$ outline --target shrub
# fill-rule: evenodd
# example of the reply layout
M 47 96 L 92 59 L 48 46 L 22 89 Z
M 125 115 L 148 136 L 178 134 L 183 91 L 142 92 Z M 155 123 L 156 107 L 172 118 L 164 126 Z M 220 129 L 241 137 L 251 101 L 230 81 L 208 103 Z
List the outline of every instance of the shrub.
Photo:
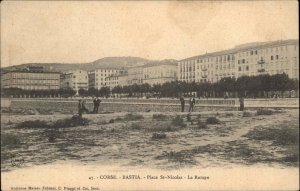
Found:
M 275 145 L 298 145 L 299 143 L 299 128 L 290 127 L 280 128 L 281 129 L 275 128 L 269 128 L 265 129 L 257 127 L 253 130 L 248 132 L 245 136 L 251 139 L 258 140 L 268 140 L 273 141 Z
M 124 119 L 129 121 L 136 120 L 144 119 L 144 117 L 142 115 L 129 113 L 130 114 L 125 115 L 125 118 Z
M 215 117 L 210 117 L 206 119 L 206 124 L 219 124 L 220 121 Z
M 48 141 L 50 142 L 54 142 L 59 136 L 60 135 L 59 131 L 55 128 L 50 128 L 50 129 L 45 131 L 46 136 L 48 137 Z
M 173 125 L 176 126 L 185 127 L 186 125 L 184 123 L 182 118 L 178 115 L 171 121 L 172 126 Z
M 165 139 L 167 137 L 165 133 L 153 133 L 152 138 L 153 139 Z
M 197 129 L 206 129 L 207 128 L 207 124 L 203 122 L 199 121 L 198 121 L 197 125 Z
M 123 119 L 119 117 L 118 117 L 114 120 L 117 121 L 122 121 Z
M 154 132 L 173 132 L 179 130 L 179 127 L 174 125 L 172 125 L 169 123 L 158 123 L 160 124 L 155 124 L 149 128 L 146 128 L 147 131 Z
M 191 120 L 191 115 L 189 114 L 187 114 L 187 121 L 190 122 Z
M 273 111 L 272 110 L 264 109 L 259 109 L 258 111 L 257 109 L 256 115 L 272 115 L 273 113 Z
M 225 116 L 228 117 L 234 116 L 234 114 L 232 113 L 226 113 Z
M 46 121 L 34 120 L 30 120 L 28 121 L 24 121 L 20 123 L 15 126 L 17 128 L 46 128 L 50 127 L 49 123 L 48 125 Z
M 197 117 L 198 120 L 201 119 L 201 114 L 198 114 Z
M 168 116 L 161 114 L 153 114 L 153 119 L 160 120 L 164 120 L 168 119 Z
M 19 139 L 16 135 L 10 134 L 1 134 L 1 146 L 16 146 L 20 144 L 21 143 Z
M 138 124 L 135 123 L 131 125 L 131 129 L 138 130 L 142 129 L 142 126 Z
M 252 117 L 252 114 L 249 112 L 244 111 L 243 113 L 243 117 Z
M 88 119 L 84 118 L 80 118 L 80 117 L 75 115 L 71 118 L 62 119 L 58 120 L 54 123 L 52 127 L 57 128 L 64 128 L 68 127 L 83 126 L 88 125 L 89 121 Z

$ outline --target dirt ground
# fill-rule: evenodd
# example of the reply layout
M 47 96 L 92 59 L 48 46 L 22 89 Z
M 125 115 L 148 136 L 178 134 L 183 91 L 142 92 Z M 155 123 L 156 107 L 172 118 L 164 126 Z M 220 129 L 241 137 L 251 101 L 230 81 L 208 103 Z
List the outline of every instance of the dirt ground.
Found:
M 1 171 L 10 171 L 22 168 L 28 168 L 39 165 L 66 163 L 79 163 L 83 165 L 110 165 L 133 168 L 143 167 L 163 170 L 187 168 L 209 168 L 214 167 L 231 168 L 237 166 L 247 166 L 256 165 L 282 168 L 299 166 L 299 136 L 299 109 L 285 110 L 273 110 L 271 115 L 256 115 L 256 111 L 249 111 L 245 113 L 238 111 L 224 111 L 194 112 L 188 117 L 188 113 L 170 112 L 146 112 L 137 114 L 124 112 L 118 113 L 87 114 L 83 116 L 89 120 L 88 125 L 51 130 L 39 127 L 15 128 L 21 122 L 33 120 L 41 120 L 50 123 L 60 119 L 71 118 L 72 115 L 59 114 L 47 115 L 17 115 L 3 114 L 1 118 L 1 136 L 7 142 L 1 142 Z M 278 135 L 262 137 L 261 135 L 269 134 L 277 131 L 281 134 L 286 132 L 286 140 Z M 218 120 L 217 124 L 208 124 L 207 119 L 214 116 Z

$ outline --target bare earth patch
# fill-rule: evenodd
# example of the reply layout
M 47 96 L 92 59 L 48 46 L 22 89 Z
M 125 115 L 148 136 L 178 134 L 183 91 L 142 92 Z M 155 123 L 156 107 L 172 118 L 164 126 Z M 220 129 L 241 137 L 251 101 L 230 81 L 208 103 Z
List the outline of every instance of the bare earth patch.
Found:
M 88 125 L 65 128 L 22 128 L 21 124 L 31 121 L 39 120 L 38 125 L 42 125 L 41 120 L 47 124 L 54 124 L 61 120 L 72 117 L 72 115 L 3 115 L 1 123 L 1 135 L 4 142 L 1 142 L 1 171 L 8 171 L 20 168 L 66 161 L 79 161 L 84 164 L 131 166 L 140 166 L 158 169 L 171 169 L 187 167 L 232 167 L 236 165 L 243 165 L 247 166 L 256 164 L 286 167 L 293 166 L 299 166 L 299 154 L 298 150 L 299 140 L 299 124 L 298 109 L 278 112 L 269 112 L 265 115 L 249 115 L 249 117 L 243 117 L 243 113 L 238 111 L 210 112 L 196 112 L 189 115 L 185 113 L 169 112 L 161 113 L 157 112 L 133 113 L 115 113 L 83 115 L 89 121 Z M 12 156 L 23 161 L 23 165 L 18 167 L 10 165 Z

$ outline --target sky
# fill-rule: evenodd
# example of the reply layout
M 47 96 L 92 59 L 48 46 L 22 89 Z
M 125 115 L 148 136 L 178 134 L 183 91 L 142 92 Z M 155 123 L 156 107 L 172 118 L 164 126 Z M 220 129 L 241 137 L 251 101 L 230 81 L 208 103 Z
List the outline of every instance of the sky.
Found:
M 3 1 L 1 5 L 1 67 L 4 67 L 26 63 L 81 63 L 90 62 L 104 57 L 121 56 L 132 56 L 155 60 L 170 59 L 182 59 L 193 56 L 232 48 L 236 45 L 253 42 L 269 41 L 291 39 L 298 39 L 298 6 L 297 1 L 233 1 L 229 2 L 221 1 L 214 2 L 210 1 L 144 1 L 140 2 L 134 1 L 56 1 L 52 2 L 48 1 Z

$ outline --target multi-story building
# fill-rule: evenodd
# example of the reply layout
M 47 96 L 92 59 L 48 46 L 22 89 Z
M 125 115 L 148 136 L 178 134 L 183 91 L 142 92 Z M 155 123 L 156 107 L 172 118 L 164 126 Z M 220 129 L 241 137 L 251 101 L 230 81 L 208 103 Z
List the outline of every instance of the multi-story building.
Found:
M 123 70 L 119 70 L 116 74 L 112 74 L 112 75 L 105 78 L 105 86 L 107 86 L 111 88 L 111 89 L 117 86 L 123 86 L 127 85 L 127 71 Z
M 137 67 L 132 67 L 128 68 L 127 84 L 129 85 L 138 84 L 138 85 L 143 84 L 143 66 L 139 66 Z
M 56 72 L 43 71 L 41 68 L 38 70 L 29 70 L 32 68 L 27 68 L 27 70 L 20 70 L 7 72 L 1 75 L 1 82 L 2 88 L 20 88 L 26 90 L 42 90 L 59 89 L 60 87 L 60 73 Z
M 111 77 L 110 76 L 119 74 L 120 70 L 119 69 L 101 68 L 102 69 L 97 69 L 93 71 L 90 71 L 88 75 L 89 81 L 89 88 L 101 89 L 101 87 L 108 85 L 107 77 Z
M 61 76 L 61 87 L 63 88 L 67 88 L 69 87 L 76 91 L 77 91 L 80 89 L 88 90 L 88 75 L 87 71 L 81 70 L 74 70 L 66 73 Z
M 151 85 L 156 84 L 162 84 L 167 82 L 174 81 L 177 79 L 177 62 L 163 61 L 159 63 L 153 63 L 147 64 L 143 66 L 143 83 L 147 83 Z
M 194 82 L 215 82 L 225 77 L 233 77 L 237 78 L 244 75 L 274 74 L 285 73 L 291 78 L 299 79 L 299 40 L 286 40 L 284 41 L 279 41 L 260 43 L 253 43 L 237 46 L 233 49 L 217 52 L 206 54 L 184 59 L 178 62 L 178 79 L 181 81 Z

